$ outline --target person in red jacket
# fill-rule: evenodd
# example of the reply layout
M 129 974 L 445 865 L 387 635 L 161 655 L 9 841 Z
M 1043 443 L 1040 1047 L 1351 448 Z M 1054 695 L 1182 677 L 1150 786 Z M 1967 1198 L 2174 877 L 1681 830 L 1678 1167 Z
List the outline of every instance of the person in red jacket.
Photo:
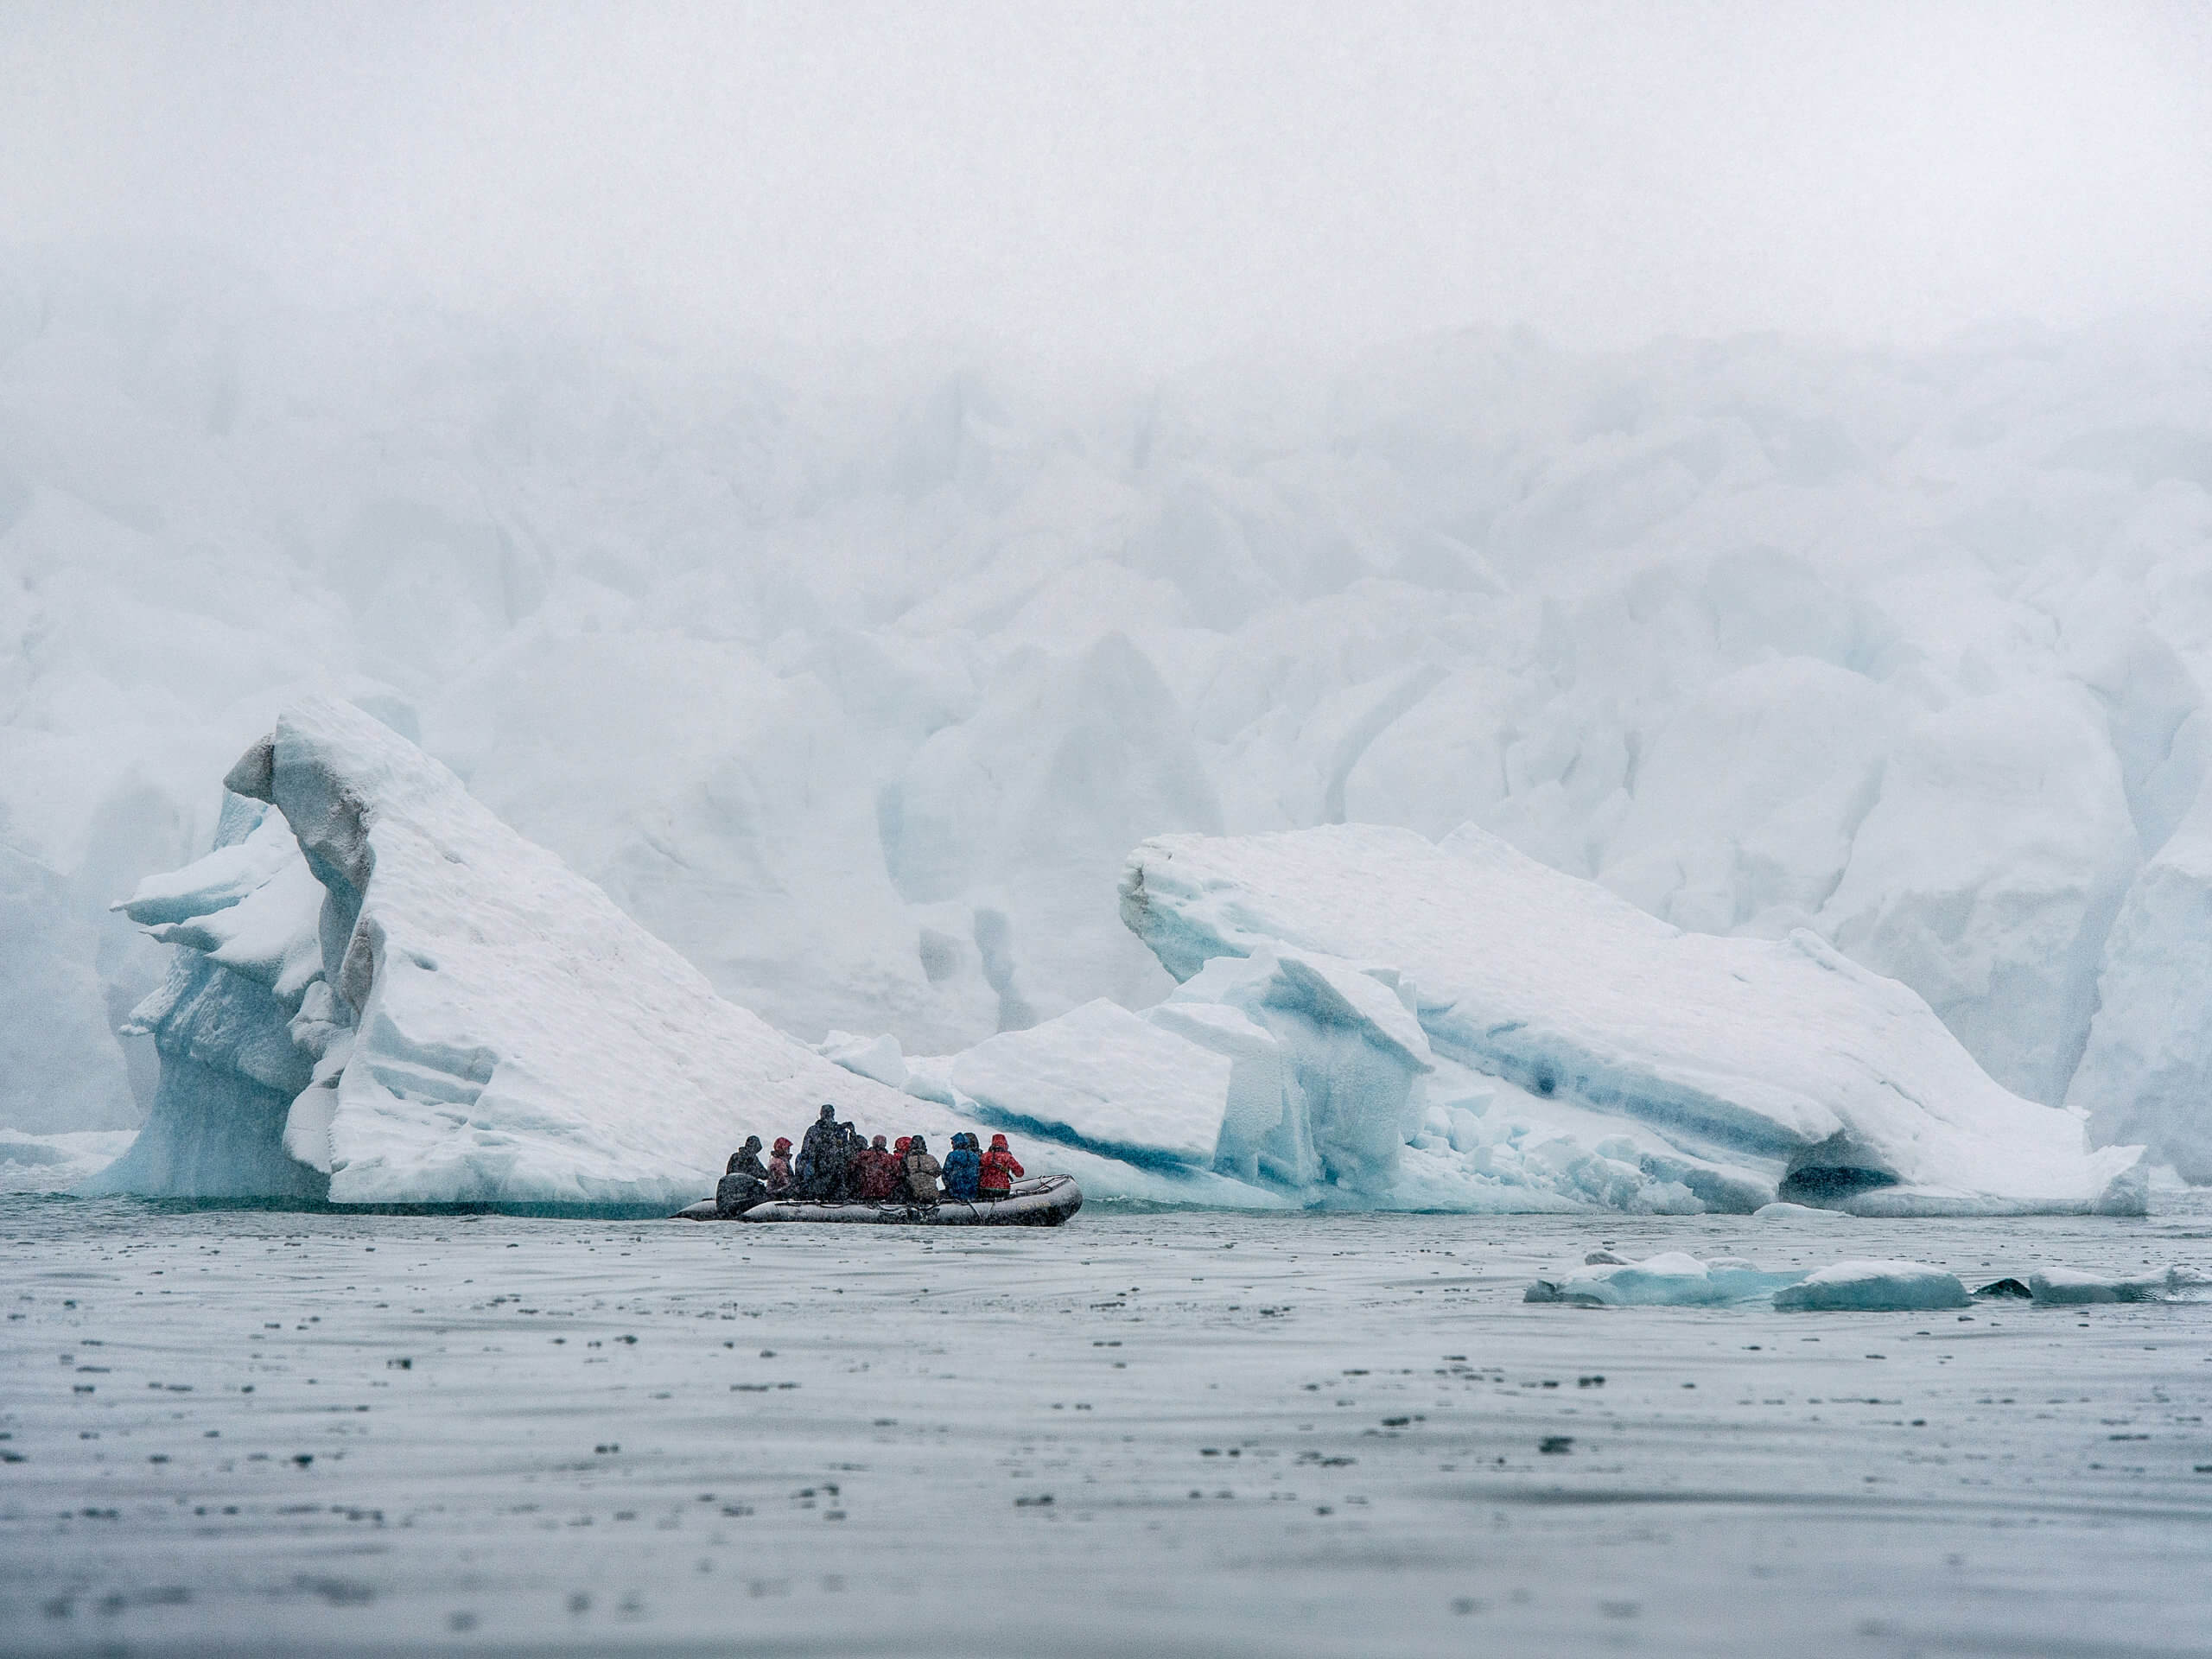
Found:
M 887 1147 L 885 1135 L 877 1135 L 869 1147 L 862 1150 L 856 1158 L 857 1196 L 863 1199 L 876 1200 L 891 1198 L 897 1192 L 901 1170 L 900 1161 Z
M 1026 1172 L 1011 1153 L 1004 1134 L 994 1134 L 989 1148 L 982 1160 L 978 1185 L 979 1198 L 988 1200 L 1008 1197 L 1013 1179 L 1022 1176 Z
M 791 1158 L 791 1142 L 787 1138 L 779 1137 L 774 1143 L 768 1163 L 765 1185 L 770 1196 L 781 1197 L 789 1195 L 793 1183 Z

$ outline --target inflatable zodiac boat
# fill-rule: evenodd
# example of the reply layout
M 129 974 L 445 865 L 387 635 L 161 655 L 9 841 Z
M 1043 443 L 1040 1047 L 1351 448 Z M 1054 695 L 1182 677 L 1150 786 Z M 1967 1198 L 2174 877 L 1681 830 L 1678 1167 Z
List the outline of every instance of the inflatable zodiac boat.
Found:
M 932 1206 L 897 1200 L 828 1201 L 773 1199 L 758 1203 L 734 1215 L 724 1216 L 710 1198 L 678 1211 L 674 1218 L 704 1221 L 838 1223 L 947 1226 L 1056 1226 L 1075 1214 L 1083 1203 L 1080 1189 L 1071 1176 L 1058 1174 L 1017 1182 L 1005 1198 L 969 1201 L 946 1198 Z

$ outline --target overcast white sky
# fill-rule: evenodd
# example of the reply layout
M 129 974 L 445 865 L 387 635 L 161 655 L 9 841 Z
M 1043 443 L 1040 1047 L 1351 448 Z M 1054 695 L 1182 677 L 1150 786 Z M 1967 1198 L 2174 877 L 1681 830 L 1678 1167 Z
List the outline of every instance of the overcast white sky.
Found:
M 2174 4 L 1494 4 L 1357 3 L 641 5 L 162 4 L 143 8 L 0 2 L 0 235 L 16 240 L 193 236 L 268 270 L 291 291 L 339 299 L 423 289 L 450 302 L 607 306 L 703 342 L 772 334 L 805 346 L 952 334 L 1047 354 L 1160 367 L 1259 339 L 1340 347 L 1465 323 L 1529 323 L 1566 343 L 1630 344 L 1660 333 L 1764 329 L 1913 340 L 1986 318 L 2079 319 L 2212 302 L 2212 6 Z

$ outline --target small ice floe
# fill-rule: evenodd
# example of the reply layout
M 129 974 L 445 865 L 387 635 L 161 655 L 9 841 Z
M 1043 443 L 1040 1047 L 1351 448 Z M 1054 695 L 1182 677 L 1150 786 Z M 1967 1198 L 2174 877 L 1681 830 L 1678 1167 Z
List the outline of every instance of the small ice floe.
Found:
M 1524 1301 L 1621 1306 L 1716 1306 L 1770 1300 L 1775 1308 L 1791 1311 L 1918 1311 L 1970 1306 L 1966 1288 L 1955 1275 L 1925 1264 L 1898 1262 L 1847 1262 L 1815 1270 L 1765 1271 L 1749 1261 L 1733 1257 L 1700 1258 L 1675 1251 L 1631 1262 L 1602 1250 L 1591 1253 L 1583 1266 L 1533 1282 L 1524 1293 Z
M 2212 1281 L 2194 1270 L 2177 1265 L 2154 1274 L 2119 1278 L 2060 1268 L 2033 1272 L 2027 1282 L 2027 1291 L 2036 1304 L 2061 1306 L 2172 1300 L 2203 1292 Z
M 1844 1219 L 1846 1212 L 1783 1201 L 1778 1201 L 1762 1205 L 1753 1211 L 1753 1218 L 1764 1221 L 1811 1221 L 1827 1222 Z
M 1957 1276 L 1926 1264 L 1889 1261 L 1851 1261 L 1819 1269 L 1775 1292 L 1772 1305 L 1783 1311 L 1916 1311 L 1966 1307 L 1972 1300 Z
M 11 1129 L 0 1129 L 0 1193 L 22 1193 L 66 1191 L 104 1168 L 130 1145 L 136 1131 L 84 1131 L 39 1135 Z
M 1764 1300 L 1803 1276 L 1798 1272 L 1770 1273 L 1733 1256 L 1701 1260 L 1686 1253 L 1667 1252 L 1640 1261 L 1625 1261 L 1602 1251 L 1594 1253 L 1586 1263 L 1554 1279 L 1539 1279 L 1528 1287 L 1523 1299 L 1530 1302 L 1564 1302 L 1591 1306 L 1718 1306 Z

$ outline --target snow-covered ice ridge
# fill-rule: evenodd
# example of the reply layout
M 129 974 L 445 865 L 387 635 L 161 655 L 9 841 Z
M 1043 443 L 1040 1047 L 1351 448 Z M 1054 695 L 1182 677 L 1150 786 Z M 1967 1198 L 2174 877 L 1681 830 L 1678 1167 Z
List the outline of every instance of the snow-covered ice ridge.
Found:
M 891 1031 L 909 1052 L 946 1053 L 1097 999 L 1143 1008 L 1172 982 L 1115 918 L 1110 889 L 1127 849 L 1148 836 L 1392 823 L 1439 839 L 1466 821 L 1690 931 L 1777 939 L 1806 926 L 1859 964 L 1910 984 L 2004 1086 L 2212 1177 L 2206 693 L 2212 669 L 2212 343 L 2203 327 L 1984 332 L 1914 354 L 1838 351 L 1772 339 L 1669 343 L 1598 359 L 1496 332 L 1422 340 L 1325 372 L 1224 364 L 1132 389 L 1041 387 L 967 363 L 907 361 L 794 385 L 425 310 L 305 316 L 196 258 L 155 292 L 120 258 L 73 264 L 18 251 L 0 270 L 0 1125 L 37 1133 L 134 1126 L 155 1090 L 151 1046 L 114 1033 L 167 963 L 107 903 L 213 844 L 211 779 L 304 690 L 365 702 L 412 734 L 517 831 L 561 856 L 732 999 L 796 1036 Z

